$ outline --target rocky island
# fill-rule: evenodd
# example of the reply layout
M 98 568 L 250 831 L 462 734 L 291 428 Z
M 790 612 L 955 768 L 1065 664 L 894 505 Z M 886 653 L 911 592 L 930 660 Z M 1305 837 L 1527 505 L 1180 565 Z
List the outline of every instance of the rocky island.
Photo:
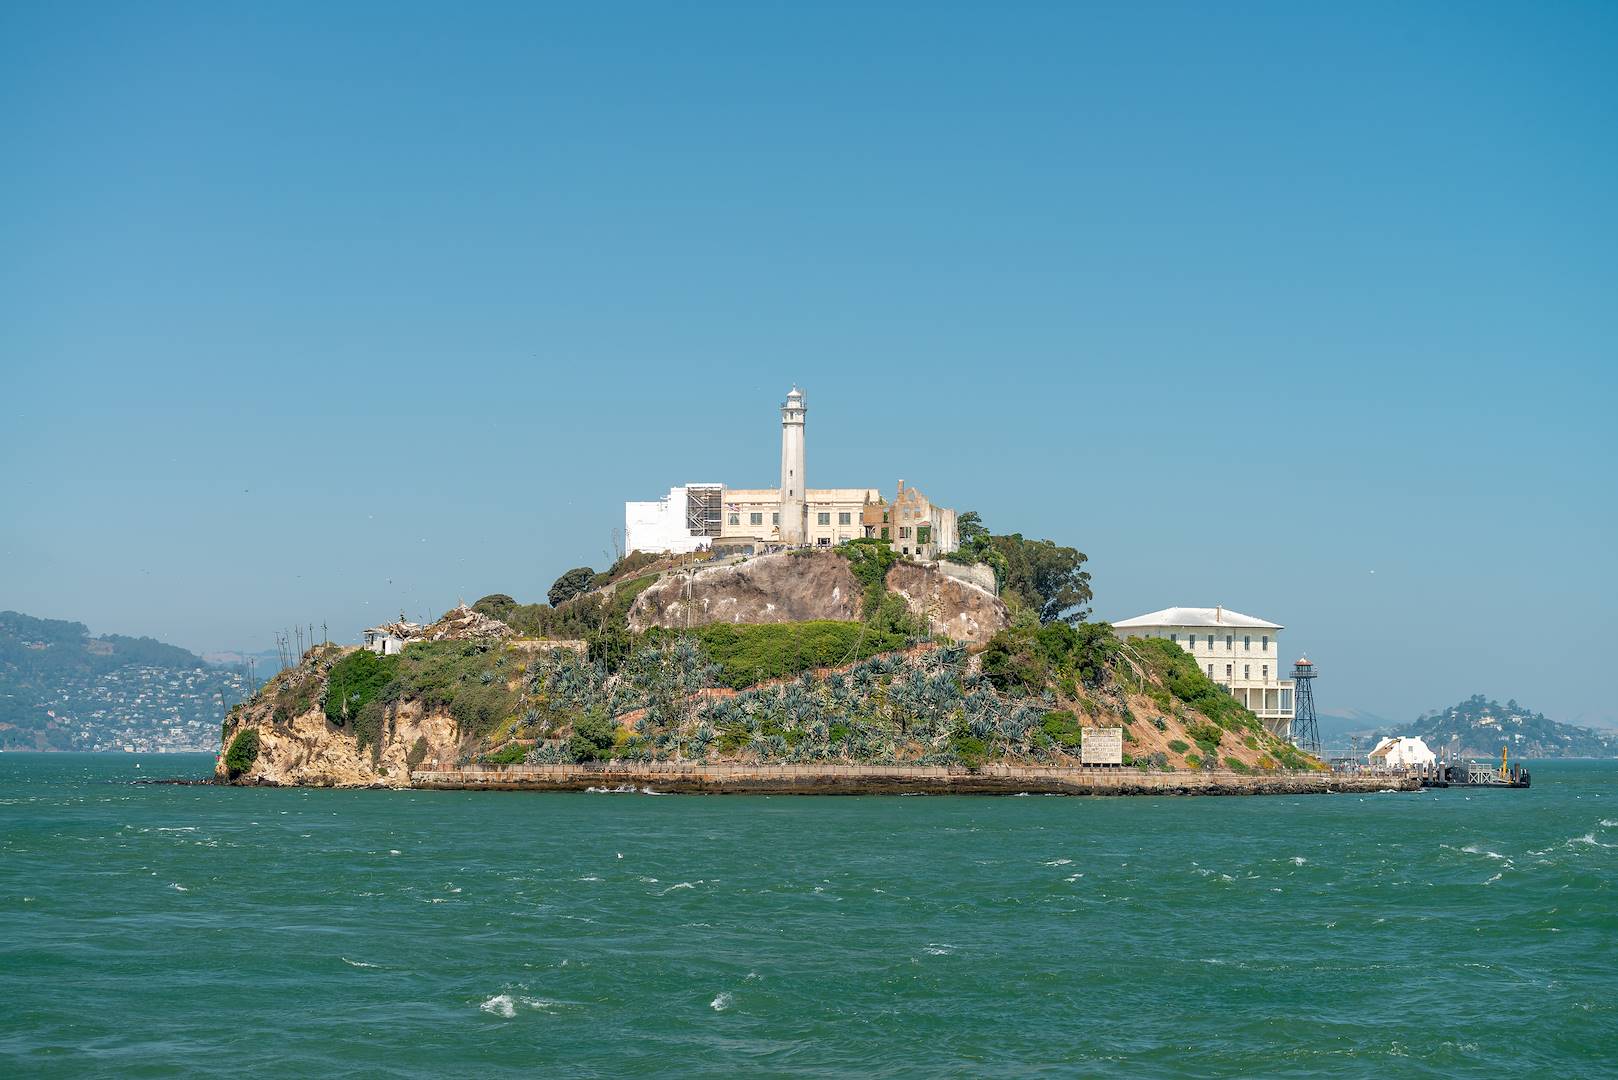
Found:
M 1289 792 L 1339 790 L 1351 784 L 1267 730 L 1177 648 L 1161 640 L 1121 640 L 1106 623 L 1047 621 L 1013 587 L 996 596 L 996 571 L 986 565 L 905 560 L 885 544 L 855 541 L 827 549 L 805 549 L 741 558 L 627 556 L 607 572 L 563 575 L 549 605 L 523 605 L 500 593 L 455 609 L 429 627 L 401 627 L 396 651 L 317 645 L 227 716 L 216 779 L 222 783 L 321 786 L 561 788 L 638 785 L 673 791 L 879 792 Z M 1079 755 L 1086 729 L 1122 729 L 1122 764 L 1110 768 L 1082 767 Z

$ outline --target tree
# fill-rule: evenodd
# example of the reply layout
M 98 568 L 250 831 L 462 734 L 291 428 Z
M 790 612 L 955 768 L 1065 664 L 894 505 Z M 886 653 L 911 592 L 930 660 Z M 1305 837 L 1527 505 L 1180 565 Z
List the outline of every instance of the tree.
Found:
M 957 531 L 960 549 L 964 551 L 977 551 L 990 539 L 990 531 L 982 522 L 981 516 L 975 511 L 965 511 L 957 518 Z
M 555 581 L 548 592 L 548 602 L 555 607 L 587 591 L 594 581 L 595 571 L 586 565 L 568 570 Z
M 490 594 L 481 598 L 472 606 L 473 610 L 490 617 L 504 621 L 517 605 L 514 598 L 506 594 Z
M 1027 540 L 1020 534 L 991 537 L 991 546 L 1005 559 L 1006 569 L 1002 584 L 1002 594 L 1037 612 L 1041 622 L 1081 622 L 1089 613 L 1088 603 L 1093 599 L 1089 573 L 1083 568 L 1088 556 L 1071 547 L 1062 547 L 1049 540 Z

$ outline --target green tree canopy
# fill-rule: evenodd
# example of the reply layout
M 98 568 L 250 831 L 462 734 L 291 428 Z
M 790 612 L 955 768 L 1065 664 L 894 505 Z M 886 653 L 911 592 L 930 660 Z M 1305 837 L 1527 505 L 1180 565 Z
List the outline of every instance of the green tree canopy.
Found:
M 555 581 L 548 592 L 548 602 L 555 607 L 587 591 L 592 585 L 596 576 L 595 571 L 586 565 L 568 570 Z
M 473 610 L 490 617 L 504 621 L 511 612 L 517 606 L 514 598 L 506 594 L 490 594 L 481 598 L 472 606 Z
M 992 536 L 991 547 L 1005 558 L 1006 568 L 1001 584 L 1003 596 L 1037 612 L 1041 622 L 1081 622 L 1089 615 L 1089 604 L 1093 597 L 1090 574 L 1084 568 L 1088 556 L 1071 547 L 1060 546 L 1049 540 L 1027 540 L 1019 533 Z

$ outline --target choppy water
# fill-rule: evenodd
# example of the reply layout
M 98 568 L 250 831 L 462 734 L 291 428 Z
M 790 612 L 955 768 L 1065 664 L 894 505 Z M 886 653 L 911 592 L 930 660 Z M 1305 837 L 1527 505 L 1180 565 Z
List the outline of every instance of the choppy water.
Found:
M 1618 764 L 1538 764 L 1533 790 L 1237 799 L 651 797 L 647 795 L 309 791 L 130 786 L 134 776 L 206 774 L 212 758 L 0 755 L 0 1073 L 158 1075 L 189 1071 L 406 1076 L 531 1072 L 555 1075 L 724 1074 L 739 1070 L 831 1076 L 1031 1075 L 1496 1075 L 1542 1068 L 1581 1078 L 1618 1069 Z

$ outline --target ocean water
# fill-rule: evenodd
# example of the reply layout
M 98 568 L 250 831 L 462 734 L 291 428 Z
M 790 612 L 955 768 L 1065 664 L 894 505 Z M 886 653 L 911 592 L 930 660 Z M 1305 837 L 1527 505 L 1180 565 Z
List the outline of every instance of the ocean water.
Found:
M 225 789 L 132 784 L 139 777 L 207 775 L 211 756 L 0 755 L 0 1075 L 158 1075 L 225 1071 L 300 1076 L 805 1074 L 815 1076 L 1494 1076 L 1543 1069 L 1574 1078 L 1618 1072 L 1618 763 L 1539 763 L 1533 790 L 1259 798 L 817 798 Z

